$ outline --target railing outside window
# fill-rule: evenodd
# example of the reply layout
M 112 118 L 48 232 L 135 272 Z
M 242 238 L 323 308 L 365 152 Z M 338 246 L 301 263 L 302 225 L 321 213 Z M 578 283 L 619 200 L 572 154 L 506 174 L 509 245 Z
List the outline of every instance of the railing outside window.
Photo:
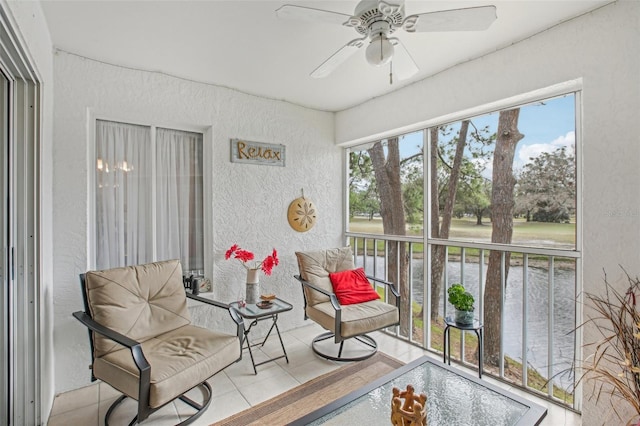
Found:
M 403 265 L 389 260 L 390 253 L 405 253 L 409 260 L 406 265 L 408 291 L 410 312 L 401 312 L 410 332 L 395 331 L 396 337 L 437 353 L 442 353 L 443 318 L 453 314 L 453 307 L 446 301 L 446 289 L 454 283 L 460 283 L 475 296 L 476 304 L 475 317 L 485 322 L 485 284 L 489 254 L 496 251 L 501 255 L 501 298 L 497 315 L 500 333 L 497 362 L 487 360 L 487 331 L 485 327 L 485 372 L 497 378 L 511 383 L 528 391 L 575 409 L 580 409 L 573 376 L 566 373 L 573 365 L 581 344 L 576 328 L 581 321 L 577 302 L 579 295 L 577 274 L 579 255 L 576 251 L 431 239 L 426 241 L 422 237 L 392 236 L 352 233 L 346 233 L 347 240 L 354 252 L 356 265 L 364 267 L 368 274 L 384 279 L 402 274 L 388 274 L 387 265 Z M 432 321 L 431 296 L 431 280 L 429 255 L 433 246 L 445 246 L 446 251 L 443 281 L 438 297 L 438 313 Z M 455 329 L 452 333 L 452 357 L 464 364 L 477 366 L 478 353 L 477 340 L 473 333 L 459 333 Z

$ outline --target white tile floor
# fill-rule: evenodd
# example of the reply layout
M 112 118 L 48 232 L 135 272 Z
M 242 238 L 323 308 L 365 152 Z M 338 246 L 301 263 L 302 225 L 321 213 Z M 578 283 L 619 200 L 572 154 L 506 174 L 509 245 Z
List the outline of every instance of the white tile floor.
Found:
M 313 324 L 281 334 L 290 360 L 281 359 L 258 367 L 258 374 L 254 376 L 249 357 L 245 350 L 242 361 L 229 367 L 210 379 L 214 397 L 208 410 L 193 424 L 198 425 L 208 425 L 273 397 L 311 379 L 344 365 L 319 358 L 310 349 L 311 339 L 323 331 L 317 326 Z M 67 425 L 103 426 L 105 412 L 113 401 L 118 397 L 119 393 L 104 383 L 56 395 L 48 425 L 52 426 Z M 484 375 L 483 379 L 510 390 L 547 408 L 548 413 L 541 424 L 545 426 L 581 426 L 581 417 L 552 403 L 534 397 L 529 394 L 510 387 Z M 406 363 L 429 353 L 381 333 L 376 333 L 372 336 L 378 341 L 379 350 Z M 189 411 L 183 408 L 183 404 L 171 403 L 152 415 L 145 423 L 154 426 L 173 425 L 184 419 Z M 134 401 L 128 400 L 116 410 L 112 420 L 113 425 L 127 424 L 136 412 Z M 271 337 L 264 348 L 254 351 L 257 361 L 281 352 L 278 340 Z

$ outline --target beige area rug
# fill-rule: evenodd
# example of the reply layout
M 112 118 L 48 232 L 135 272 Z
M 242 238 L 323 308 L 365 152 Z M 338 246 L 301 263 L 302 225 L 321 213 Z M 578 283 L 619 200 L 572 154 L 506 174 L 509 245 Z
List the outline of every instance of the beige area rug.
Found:
M 346 365 L 309 381 L 284 393 L 214 424 L 213 426 L 240 425 L 284 425 L 291 422 L 348 394 L 404 365 L 404 363 L 379 352 L 372 357 L 366 360 Z

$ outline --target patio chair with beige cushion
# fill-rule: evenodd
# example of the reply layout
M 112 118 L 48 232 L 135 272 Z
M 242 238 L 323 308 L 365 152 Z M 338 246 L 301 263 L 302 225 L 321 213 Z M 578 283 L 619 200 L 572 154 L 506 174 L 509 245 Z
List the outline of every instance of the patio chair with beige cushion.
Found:
M 137 414 L 130 424 L 143 422 L 153 412 L 178 398 L 197 411 L 181 424 L 189 424 L 198 418 L 211 403 L 211 387 L 206 381 L 215 374 L 241 358 L 241 345 L 243 333 L 243 321 L 234 310 L 224 304 L 186 293 L 183 285 L 182 270 L 179 261 L 173 260 L 141 265 L 89 272 L 81 275 L 81 280 L 85 311 L 74 312 L 73 316 L 89 328 L 92 360 L 92 380 L 100 379 L 124 394 L 111 405 L 105 417 L 105 424 L 109 424 L 109 418 L 119 404 L 128 397 L 138 401 Z M 236 334 L 214 331 L 192 325 L 187 304 L 188 297 L 229 312 L 234 323 L 229 326 Z M 184 395 L 193 388 L 200 388 L 202 402 L 194 402 L 195 391 L 189 396 Z
M 315 353 L 327 359 L 339 361 L 357 361 L 371 357 L 377 350 L 377 343 L 368 333 L 399 324 L 400 295 L 392 283 L 367 275 L 362 268 L 355 268 L 353 254 L 350 247 L 346 247 L 315 251 L 296 252 L 300 275 L 295 276 L 302 284 L 305 306 L 305 319 L 310 318 L 328 331 L 313 338 L 312 347 Z M 384 290 L 385 299 L 394 299 L 393 304 L 382 301 L 371 282 L 379 283 L 380 288 L 389 290 L 392 296 Z M 345 341 L 350 340 L 358 343 L 357 348 L 348 350 L 352 355 L 343 355 Z M 332 338 L 335 342 L 328 347 L 322 342 Z

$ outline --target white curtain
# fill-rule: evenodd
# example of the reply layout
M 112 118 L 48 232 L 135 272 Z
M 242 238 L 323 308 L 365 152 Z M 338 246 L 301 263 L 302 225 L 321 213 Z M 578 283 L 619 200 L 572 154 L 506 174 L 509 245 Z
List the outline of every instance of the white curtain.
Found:
M 151 129 L 147 127 L 107 121 L 97 120 L 96 127 L 96 267 L 100 269 L 137 264 L 152 261 L 152 249 L 149 225 L 151 193 L 148 189 L 152 170 L 151 158 L 149 154 L 151 146 Z
M 203 270 L 203 222 L 202 213 L 203 209 L 202 172 L 202 134 L 159 128 L 156 134 L 156 187 L 157 254 L 159 259 L 181 259 L 183 270 Z
M 185 271 L 204 269 L 203 261 L 202 134 L 158 128 L 154 147 L 151 136 L 152 128 L 109 121 L 96 120 L 96 268 L 101 269 L 179 258 Z

